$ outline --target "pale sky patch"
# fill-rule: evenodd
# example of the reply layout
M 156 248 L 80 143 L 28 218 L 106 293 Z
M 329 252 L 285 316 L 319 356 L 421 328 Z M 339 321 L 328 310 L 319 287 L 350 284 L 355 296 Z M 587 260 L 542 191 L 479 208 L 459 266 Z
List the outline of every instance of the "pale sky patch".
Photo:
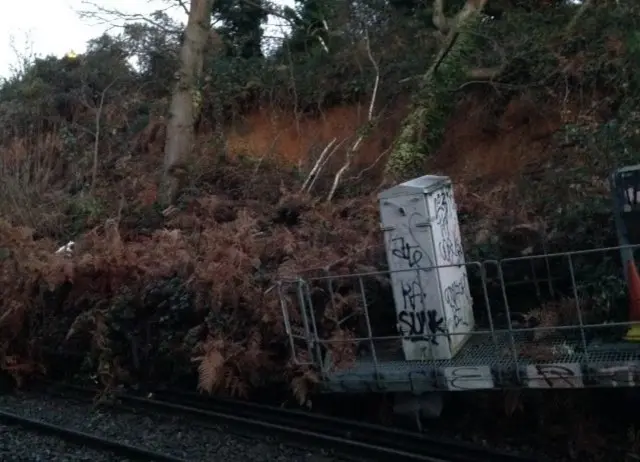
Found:
M 80 0 L 13 0 L 4 5 L 0 19 L 0 77 L 10 77 L 13 67 L 19 63 L 19 55 L 41 57 L 51 54 L 60 57 L 72 50 L 79 54 L 85 51 L 87 41 L 99 36 L 112 26 L 90 19 L 81 19 L 76 12 L 87 8 Z M 166 0 L 95 0 L 104 8 L 134 14 L 148 14 L 160 9 L 164 10 L 171 3 Z M 167 10 L 167 14 L 180 22 L 186 22 L 185 11 L 178 6 Z M 269 35 L 279 34 L 278 27 L 269 27 Z M 275 3 L 293 5 L 293 0 L 280 0 Z M 281 23 L 275 18 L 270 18 L 268 22 L 275 25 Z

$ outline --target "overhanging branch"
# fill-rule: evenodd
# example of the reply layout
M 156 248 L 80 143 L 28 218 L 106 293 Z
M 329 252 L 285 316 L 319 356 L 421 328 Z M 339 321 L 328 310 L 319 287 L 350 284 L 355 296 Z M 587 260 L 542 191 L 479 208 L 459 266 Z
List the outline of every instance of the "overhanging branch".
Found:
M 182 27 L 171 28 L 154 20 L 147 14 L 131 13 L 127 13 L 117 10 L 103 7 L 92 1 L 88 0 L 82 0 L 82 4 L 88 9 L 78 10 L 77 12 L 80 18 L 99 20 L 98 24 L 110 24 L 112 28 L 118 27 L 123 28 L 127 23 L 136 22 L 145 22 L 159 29 L 166 33 L 173 34 L 182 32 Z M 165 12 L 174 8 L 174 6 L 169 6 L 163 9 L 159 9 L 160 12 Z M 119 20 L 124 22 L 121 24 L 115 24 Z
M 183 0 L 175 0 L 187 15 L 189 15 L 189 8 Z

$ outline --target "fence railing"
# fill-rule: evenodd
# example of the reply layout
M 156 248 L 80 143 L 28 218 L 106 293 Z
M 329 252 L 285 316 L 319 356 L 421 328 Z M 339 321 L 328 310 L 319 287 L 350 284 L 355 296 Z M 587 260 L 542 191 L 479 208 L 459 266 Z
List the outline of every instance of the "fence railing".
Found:
M 623 249 L 633 254 L 640 246 L 632 245 L 465 263 L 473 304 L 473 320 L 469 319 L 468 330 L 446 311 L 437 311 L 435 317 L 429 306 L 400 318 L 394 302 L 392 287 L 394 273 L 429 272 L 458 265 L 447 265 L 404 270 L 346 274 L 334 274 L 280 282 L 279 287 L 283 316 L 293 359 L 296 363 L 316 366 L 325 381 L 332 375 L 366 366 L 379 382 L 389 381 L 391 369 L 430 367 L 446 375 L 448 368 L 486 367 L 504 383 L 531 381 L 537 372 L 542 382 L 546 380 L 537 368 L 552 370 L 555 379 L 574 377 L 579 373 L 566 364 L 611 364 L 636 358 L 640 346 L 625 344 L 623 338 L 628 329 L 640 321 L 629 319 L 627 289 L 621 257 Z M 426 345 L 450 342 L 454 336 L 464 336 L 464 346 L 449 359 L 434 359 L 427 356 L 417 361 L 405 362 L 402 342 L 421 342 Z M 444 300 L 446 294 L 439 288 L 432 300 Z M 459 377 L 449 377 L 450 381 L 463 380 Z

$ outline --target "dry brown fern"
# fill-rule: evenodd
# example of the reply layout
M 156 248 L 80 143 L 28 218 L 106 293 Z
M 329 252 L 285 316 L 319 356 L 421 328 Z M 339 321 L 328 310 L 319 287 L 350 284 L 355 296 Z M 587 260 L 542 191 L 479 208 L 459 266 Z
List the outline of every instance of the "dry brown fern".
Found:
M 8 355 L 3 357 L 0 366 L 0 368 L 8 373 L 14 380 L 18 388 L 22 387 L 23 384 L 26 379 L 35 375 L 44 375 L 46 372 L 46 367 L 38 362 L 17 356 L 13 355 Z
M 210 338 L 202 345 L 202 355 L 193 358 L 192 361 L 198 363 L 198 372 L 199 376 L 198 385 L 198 390 L 212 393 L 220 384 L 224 378 L 222 372 L 225 363 L 225 359 L 223 355 L 224 342 L 218 339 Z
M 356 357 L 356 345 L 354 333 L 345 329 L 335 329 L 328 340 L 327 348 L 330 354 L 333 368 L 338 369 L 345 369 L 350 367 L 355 363 Z
M 334 322 L 336 326 L 340 326 L 347 318 L 355 316 L 363 312 L 363 305 L 362 296 L 359 291 L 354 291 L 345 296 L 335 293 L 333 302 L 329 302 L 325 310 L 325 317 Z
M 319 378 L 316 372 L 309 368 L 307 368 L 302 374 L 294 377 L 291 382 L 291 389 L 294 396 L 298 403 L 297 404 L 311 406 L 308 397 L 314 386 L 319 383 Z
M 199 363 L 198 368 L 199 378 L 198 389 L 209 394 L 218 391 L 227 393 L 233 396 L 246 397 L 251 387 L 259 384 L 260 380 L 270 369 L 274 365 L 269 362 L 268 354 L 262 349 L 260 333 L 254 330 L 249 336 L 246 342 L 236 343 L 210 338 L 200 346 L 202 354 L 192 359 Z
M 249 385 L 247 381 L 237 373 L 236 369 L 232 367 L 226 367 L 224 370 L 224 382 L 222 386 L 227 393 L 231 396 L 236 397 L 247 398 L 249 391 Z
M 546 302 L 538 308 L 531 310 L 524 316 L 527 323 L 536 327 L 545 328 L 549 330 L 537 330 L 533 332 L 533 341 L 540 340 L 554 334 L 554 329 L 548 329 L 553 327 L 564 326 L 579 325 L 579 321 L 576 302 L 575 299 L 566 297 L 556 301 Z M 580 306 L 584 309 L 585 304 L 584 300 L 579 300 Z
M 559 314 L 554 310 L 547 306 L 528 311 L 524 317 L 528 324 L 535 323 L 535 328 L 551 328 L 559 326 L 560 319 Z M 554 330 L 535 330 L 533 333 L 533 340 L 536 341 L 554 334 Z
M 68 331 L 65 337 L 66 342 L 79 332 L 91 332 L 92 345 L 100 351 L 107 349 L 107 343 L 108 327 L 105 318 L 105 313 L 98 309 L 93 309 L 88 311 L 82 312 L 75 318 Z
M 41 292 L 43 287 L 53 289 L 72 281 L 71 291 L 64 301 L 64 310 L 57 319 L 66 330 L 55 334 L 69 339 L 81 329 L 93 333 L 93 345 L 98 352 L 107 350 L 105 312 L 100 309 L 86 309 L 100 301 L 109 307 L 124 287 L 134 298 L 142 295 L 145 287 L 164 278 L 180 278 L 194 295 L 198 309 L 210 310 L 217 325 L 215 332 L 208 326 L 201 324 L 202 335 L 208 330 L 210 337 L 193 358 L 200 375 L 200 388 L 209 392 L 225 390 L 230 393 L 244 395 L 274 376 L 282 380 L 288 360 L 279 356 L 282 342 L 286 341 L 281 303 L 276 282 L 283 277 L 296 277 L 325 272 L 342 273 L 375 268 L 372 249 L 380 247 L 376 201 L 368 197 L 335 205 L 317 204 L 289 192 L 294 189 L 285 187 L 278 198 L 268 202 L 264 198 L 231 200 L 225 189 L 191 200 L 189 207 L 177 209 L 169 216 L 161 217 L 159 226 L 168 228 L 138 232 L 124 213 L 109 212 L 118 219 L 109 219 L 78 237 L 73 255 L 68 259 L 54 253 L 59 244 L 45 239 L 34 240 L 33 231 L 0 221 L 0 282 L 3 288 L 0 300 L 0 330 L 13 332 L 0 352 L 12 351 L 12 367 L 29 363 L 32 353 L 21 347 L 27 332 L 23 315 L 42 308 L 32 295 Z M 127 210 L 149 207 L 149 189 L 153 179 L 151 174 L 143 174 L 139 181 L 125 180 L 112 188 L 103 198 L 108 201 L 114 188 L 126 188 Z M 96 373 L 109 385 L 126 375 L 125 364 L 100 360 Z M 277 209 L 285 205 L 294 208 L 299 217 L 291 222 L 276 223 Z M 338 301 L 339 310 L 348 315 L 357 308 L 356 296 L 343 293 L 344 301 Z M 343 345 L 334 349 L 339 363 L 346 364 L 354 349 Z M 292 305 L 289 314 L 294 328 L 301 325 L 300 311 Z M 139 160 L 133 156 L 127 163 L 126 170 L 135 173 Z M 349 332 L 332 333 L 349 340 Z M 40 338 L 30 338 L 30 344 L 39 345 Z M 235 178 L 244 178 L 243 172 L 233 172 Z M 148 313 L 136 313 L 136 317 L 153 316 Z M 297 303 L 297 294 L 292 294 L 291 303 Z M 356 287 L 344 289 L 355 294 Z M 326 313 L 334 318 L 341 313 Z

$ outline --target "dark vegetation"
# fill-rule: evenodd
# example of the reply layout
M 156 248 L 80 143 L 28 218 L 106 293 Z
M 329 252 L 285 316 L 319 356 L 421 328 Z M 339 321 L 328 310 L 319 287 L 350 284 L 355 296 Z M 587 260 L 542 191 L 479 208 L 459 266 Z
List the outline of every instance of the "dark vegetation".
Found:
M 129 25 L 120 34 L 96 38 L 78 59 L 48 57 L 35 60 L 0 86 L 0 366 L 18 381 L 53 373 L 52 353 L 84 352 L 75 372 L 97 376 L 106 387 L 150 381 L 171 381 L 215 392 L 246 396 L 268 387 L 291 387 L 302 403 L 317 377 L 312 370 L 291 363 L 275 282 L 322 269 L 337 273 L 385 268 L 375 195 L 383 179 L 386 156 L 410 102 L 422 98 L 421 76 L 434 60 L 439 44 L 430 9 L 418 0 L 300 0 L 296 10 L 279 11 L 293 25 L 289 36 L 276 42 L 262 33 L 266 3 L 216 0 L 213 15 L 219 21 L 208 45 L 204 77 L 193 99 L 198 108 L 197 145 L 183 177 L 178 201 L 168 209 L 157 205 L 156 190 L 164 143 L 165 119 L 182 38 L 181 29 L 160 12 L 147 22 Z M 442 172 L 454 178 L 467 260 L 521 255 L 529 247 L 558 251 L 616 244 L 606 174 L 614 167 L 637 162 L 640 85 L 640 4 L 631 0 L 597 2 L 574 20 L 581 6 L 556 0 L 530 2 L 498 0 L 488 2 L 483 20 L 470 33 L 468 49 L 453 64 L 469 74 L 462 84 L 438 77 L 431 95 L 428 135 L 421 172 Z M 366 115 L 377 75 L 380 81 L 372 121 L 361 115 L 310 189 L 300 189 L 329 139 L 316 143 L 301 157 L 292 160 L 275 137 L 272 152 L 254 152 L 237 141 L 253 139 L 249 122 L 267 113 L 307 127 L 345 111 Z M 616 261 L 585 262 L 581 272 L 592 298 L 624 297 L 624 288 L 604 275 L 621 271 Z M 336 174 L 355 139 L 362 134 L 366 139 L 332 201 L 324 201 Z M 335 321 L 350 313 L 349 287 L 343 287 L 344 302 L 324 314 Z M 326 335 L 348 339 L 353 333 L 327 321 Z M 70 239 L 76 243 L 71 257 L 54 251 Z M 462 1 L 445 5 L 449 15 L 460 9 Z M 601 456 L 601 444 L 581 458 Z M 533 238 L 522 238 L 521 229 L 533 230 Z M 490 79 L 480 71 L 493 69 Z

